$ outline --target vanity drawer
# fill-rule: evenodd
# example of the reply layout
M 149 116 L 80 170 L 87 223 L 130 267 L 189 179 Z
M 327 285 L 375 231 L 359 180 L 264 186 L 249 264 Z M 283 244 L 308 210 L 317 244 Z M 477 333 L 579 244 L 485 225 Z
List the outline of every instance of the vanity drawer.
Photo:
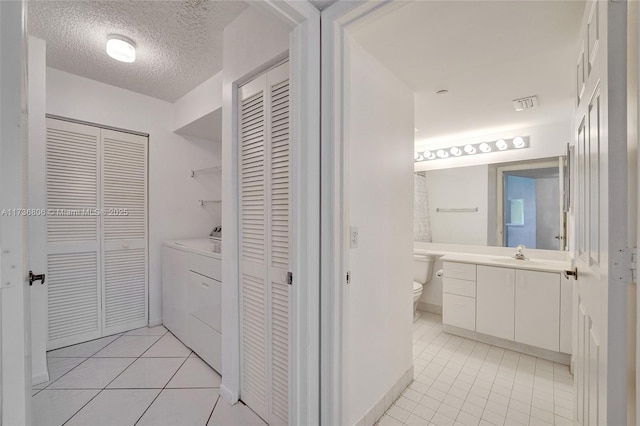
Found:
M 462 280 L 476 281 L 476 265 L 472 264 L 452 262 L 444 262 L 443 267 L 444 277 L 449 278 L 461 279 Z
M 443 313 L 442 318 L 444 324 L 475 331 L 476 302 L 475 298 L 445 293 L 443 295 Z
M 189 270 L 214 279 L 221 281 L 221 261 L 217 259 L 206 256 L 193 253 L 189 253 L 188 260 Z
M 476 297 L 476 282 L 472 281 L 464 280 L 453 278 L 443 277 L 443 292 L 446 293 L 470 297 Z

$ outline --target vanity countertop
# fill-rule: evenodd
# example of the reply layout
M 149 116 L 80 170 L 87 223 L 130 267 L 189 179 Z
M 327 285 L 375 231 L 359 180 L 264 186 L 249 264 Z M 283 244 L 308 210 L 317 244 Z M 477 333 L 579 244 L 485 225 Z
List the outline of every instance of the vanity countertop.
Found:
M 566 261 L 535 259 L 516 260 L 512 257 L 502 256 L 473 254 L 457 253 L 448 253 L 441 257 L 442 262 L 450 262 L 467 263 L 492 266 L 518 269 L 522 269 L 557 273 L 562 272 L 571 268 L 570 262 Z
M 189 239 L 168 241 L 164 242 L 165 245 L 183 250 L 221 260 L 220 243 L 212 241 L 207 238 L 201 238 L 197 239 Z

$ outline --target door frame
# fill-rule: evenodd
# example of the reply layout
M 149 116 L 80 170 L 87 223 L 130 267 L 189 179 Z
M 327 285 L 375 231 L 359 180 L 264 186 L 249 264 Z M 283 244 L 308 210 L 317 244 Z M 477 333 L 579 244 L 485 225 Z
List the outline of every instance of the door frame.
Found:
M 320 135 L 320 11 L 307 1 L 286 0 L 282 1 L 265 0 L 250 4 L 275 16 L 291 28 L 288 54 L 290 69 L 291 139 L 302 143 L 292 144 L 290 163 L 290 194 L 292 231 L 290 260 L 294 281 L 291 291 L 291 319 L 289 402 L 289 424 L 320 424 L 320 265 Z M 223 169 L 223 194 L 233 202 L 223 204 L 224 226 L 232 237 L 223 239 L 223 253 L 233 253 L 231 260 L 223 261 L 223 278 L 232 289 L 227 293 L 223 290 L 224 303 L 229 304 L 233 314 L 225 334 L 232 336 L 224 340 L 230 349 L 223 351 L 222 361 L 223 377 L 220 393 L 227 402 L 234 403 L 240 399 L 240 352 L 239 265 L 238 248 L 239 224 L 237 219 L 239 212 L 237 166 L 237 152 L 231 149 L 229 166 Z M 223 109 L 231 110 L 230 137 L 232 147 L 238 144 L 238 86 L 286 58 L 280 55 L 249 74 L 231 83 L 231 93 L 223 86 Z
M 563 166 L 564 156 L 521 162 L 513 164 L 496 167 L 496 227 L 495 231 L 496 235 L 496 242 L 500 242 L 500 246 L 505 247 L 504 222 L 504 173 L 510 171 L 524 170 L 546 168 L 552 168 L 558 166 L 559 172 L 558 181 L 559 179 L 559 213 L 560 219 L 558 224 L 563 235 L 567 234 L 564 223 L 563 216 L 564 216 L 562 198 L 563 200 Z M 565 251 L 566 241 L 562 242 L 563 247 L 558 250 Z
M 30 343 L 30 294 L 27 280 L 28 250 L 27 215 L 19 212 L 0 216 L 0 230 L 2 250 L 0 256 L 0 288 L 2 305 L 0 309 L 1 365 L 0 371 L 1 391 L 0 424 L 31 424 L 31 366 Z M 23 209 L 28 207 L 27 166 L 27 66 L 26 7 L 23 1 L 0 2 L 0 106 L 2 113 L 0 117 L 0 198 L 3 209 Z
M 344 370 L 346 359 L 345 349 L 347 308 L 348 304 L 346 288 L 349 260 L 348 203 L 346 192 L 349 173 L 348 168 L 348 154 L 349 150 L 346 125 L 348 106 L 345 102 L 345 96 L 348 92 L 346 85 L 349 67 L 346 55 L 349 50 L 349 32 L 406 4 L 400 0 L 355 0 L 346 2 L 339 1 L 322 12 L 321 51 L 322 62 L 321 75 L 322 86 L 321 103 L 321 230 L 320 287 L 321 345 L 320 416 L 321 424 L 344 424 L 346 417 L 345 398 L 347 386 Z

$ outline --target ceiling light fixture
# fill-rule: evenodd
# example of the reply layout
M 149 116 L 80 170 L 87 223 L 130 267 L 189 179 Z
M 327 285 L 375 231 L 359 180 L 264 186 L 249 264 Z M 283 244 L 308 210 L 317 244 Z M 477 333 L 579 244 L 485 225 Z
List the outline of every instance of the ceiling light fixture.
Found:
M 505 151 L 525 148 L 529 147 L 529 136 L 524 137 L 518 136 L 511 139 L 501 139 L 494 141 L 463 145 L 440 149 L 435 152 L 428 150 L 421 153 L 418 152 L 414 154 L 414 158 L 415 162 L 419 162 L 432 160 L 449 158 L 450 154 L 455 157 L 459 157 L 485 153 L 489 153 L 497 151 Z
M 106 51 L 109 56 L 121 62 L 130 63 L 134 62 L 136 58 L 135 43 L 126 37 L 119 35 L 111 35 L 107 38 Z

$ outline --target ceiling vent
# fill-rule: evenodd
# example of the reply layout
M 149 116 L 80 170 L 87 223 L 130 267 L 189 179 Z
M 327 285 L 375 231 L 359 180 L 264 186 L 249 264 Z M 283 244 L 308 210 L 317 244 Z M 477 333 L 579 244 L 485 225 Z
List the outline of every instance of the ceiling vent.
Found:
M 527 97 L 518 99 L 512 101 L 514 107 L 516 111 L 520 111 L 532 108 L 538 105 L 538 100 L 537 96 L 529 96 L 531 97 Z

